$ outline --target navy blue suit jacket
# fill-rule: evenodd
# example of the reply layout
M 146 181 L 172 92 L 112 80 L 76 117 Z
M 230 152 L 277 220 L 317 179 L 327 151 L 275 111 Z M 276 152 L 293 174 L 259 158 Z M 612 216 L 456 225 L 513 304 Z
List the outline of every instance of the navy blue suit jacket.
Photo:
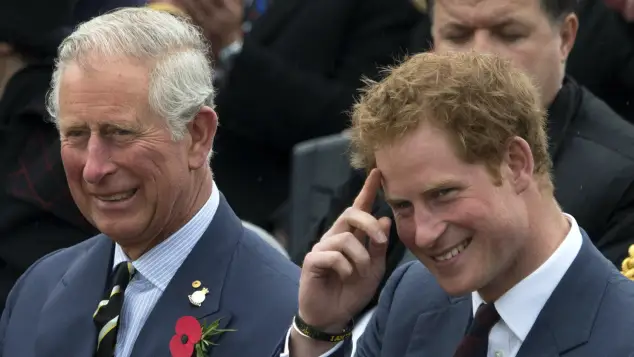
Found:
M 614 267 L 594 246 L 584 232 L 584 238 L 581 250 L 542 310 L 516 357 L 634 357 L 634 283 L 623 276 Z M 432 274 L 420 262 L 416 261 L 402 266 L 394 272 L 384 289 L 373 317 L 359 341 L 356 357 L 452 357 L 473 316 L 471 295 L 451 297 L 443 291 Z M 330 357 L 340 357 L 348 354 L 349 344 Z
M 259 357 L 269 355 L 276 347 L 280 335 L 284 334 L 297 308 L 299 268 L 253 233 L 245 229 L 221 194 L 220 204 L 209 227 L 177 272 L 149 316 L 136 341 L 132 357 L 170 357 L 169 342 L 173 335 L 176 322 L 180 317 L 189 315 L 211 322 L 222 317 L 222 324 L 238 331 L 222 334 L 216 346 L 211 348 L 210 357 Z M 55 252 L 35 263 L 20 279 L 9 296 L 0 324 L 0 357 L 93 357 L 97 333 L 92 317 L 105 289 L 114 243 L 107 237 L 100 235 L 72 247 Z M 188 300 L 194 280 L 202 280 L 210 291 L 201 307 L 193 307 Z

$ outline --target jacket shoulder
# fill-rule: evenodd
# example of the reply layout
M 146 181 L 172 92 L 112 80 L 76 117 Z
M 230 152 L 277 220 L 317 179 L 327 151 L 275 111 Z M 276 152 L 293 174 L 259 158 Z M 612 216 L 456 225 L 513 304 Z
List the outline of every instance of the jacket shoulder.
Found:
M 420 313 L 445 307 L 470 297 L 466 296 L 453 297 L 447 294 L 438 283 L 437 279 L 433 275 L 420 261 L 416 260 L 399 267 L 389 280 L 397 279 L 399 280 L 386 283 L 386 290 L 392 285 L 393 291 L 391 304 L 392 310 L 391 312 L 400 316 L 416 316 Z
M 11 295 L 19 296 L 27 287 L 37 287 L 37 290 L 43 293 L 52 291 L 73 263 L 85 252 L 89 249 L 100 239 L 106 239 L 101 234 L 71 247 L 65 248 L 52 252 L 36 261 L 20 278 L 14 287 L 9 297 L 7 307 L 11 302 Z
M 238 290 L 247 285 L 254 296 L 258 296 L 260 301 L 267 301 L 272 304 L 290 306 L 292 311 L 296 309 L 299 286 L 300 269 L 288 258 L 271 246 L 256 234 L 245 228 L 234 253 L 229 271 L 228 283 Z

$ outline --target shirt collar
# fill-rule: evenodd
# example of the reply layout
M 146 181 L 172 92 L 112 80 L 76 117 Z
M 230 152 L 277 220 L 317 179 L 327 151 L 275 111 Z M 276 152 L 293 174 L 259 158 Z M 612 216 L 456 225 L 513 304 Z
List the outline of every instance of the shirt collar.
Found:
M 536 270 L 513 287 L 494 303 L 502 321 L 509 327 L 513 334 L 523 342 L 526 338 L 529 332 L 547 301 L 575 259 L 582 245 L 582 236 L 578 224 L 572 216 L 565 214 L 570 223 L 570 230 L 564 240 L 551 256 Z M 484 301 L 477 292 L 472 292 L 473 314 Z
M 164 291 L 178 269 L 200 239 L 210 224 L 217 210 L 220 200 L 220 194 L 214 181 L 211 195 L 207 201 L 200 210 L 196 213 L 192 219 L 167 239 L 156 246 L 144 254 L 132 263 L 138 274 L 145 278 L 151 283 L 162 291 Z M 113 263 L 113 270 L 119 263 L 130 260 L 124 252 L 119 244 L 115 244 L 115 249 Z

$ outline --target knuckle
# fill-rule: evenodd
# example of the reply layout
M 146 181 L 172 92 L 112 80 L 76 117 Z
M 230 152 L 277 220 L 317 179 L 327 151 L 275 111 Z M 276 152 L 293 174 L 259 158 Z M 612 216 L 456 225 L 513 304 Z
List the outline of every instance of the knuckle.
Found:
M 347 207 L 349 208 L 346 208 L 342 215 L 343 216 L 347 218 L 352 217 L 356 215 L 358 211 L 356 208 L 352 207 Z
M 314 262 L 315 258 L 315 253 L 311 251 L 312 252 L 307 253 L 304 258 L 303 261 L 303 265 L 306 266 L 306 265 L 310 265 Z
M 356 239 L 355 235 L 351 232 L 346 232 L 341 235 L 342 236 L 342 240 L 346 241 L 350 241 L 351 240 L 356 241 Z

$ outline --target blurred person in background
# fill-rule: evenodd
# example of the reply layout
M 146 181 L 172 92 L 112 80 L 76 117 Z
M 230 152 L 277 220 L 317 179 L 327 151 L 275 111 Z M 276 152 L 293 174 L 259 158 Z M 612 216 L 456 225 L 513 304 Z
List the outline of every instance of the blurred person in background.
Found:
M 145 0 L 82 0 L 77 3 L 74 12 L 74 18 L 76 23 L 87 21 L 94 17 L 115 9 L 123 7 L 135 7 L 144 6 L 147 1 Z
M 625 119 L 630 122 L 634 123 L 634 24 L 629 18 L 629 13 L 634 7 L 634 0 L 579 0 L 577 4 L 575 11 L 579 19 L 579 27 L 575 44 L 568 58 L 565 68 L 566 72 L 580 84 L 588 88 L 592 93 L 600 98 Z M 426 0 L 415 0 L 420 6 L 424 13 L 420 22 L 413 31 L 410 50 L 414 52 L 427 51 L 432 45 L 431 25 L 429 15 L 426 11 Z
M 57 47 L 65 36 L 71 32 L 75 22 L 73 16 L 77 0 L 21 0 L 17 1 L 1 1 L 0 6 L 0 310 L 4 305 L 7 295 L 18 277 L 35 261 L 48 253 L 77 243 L 95 234 L 96 230 L 81 215 L 75 205 L 69 192 L 59 152 L 60 148 L 59 135 L 55 127 L 48 119 L 45 107 L 45 95 L 49 87 Z
M 620 13 L 626 21 L 630 22 L 634 22 L 634 0 L 604 0 L 607 5 Z
M 240 0 L 169 0 L 185 11 L 201 27 L 212 45 L 216 70 L 222 73 L 217 101 L 217 109 L 221 126 L 214 149 L 216 154 L 213 164 L 216 179 L 241 218 L 272 231 L 271 216 L 283 226 L 285 219 L 284 210 L 272 214 L 288 197 L 291 152 L 294 145 L 305 140 L 342 131 L 350 121 L 347 114 L 362 83 L 362 76 L 377 77 L 381 67 L 392 64 L 400 57 L 409 40 L 409 35 L 420 14 L 408 0 L 323 0 L 319 1 L 281 0 L 269 1 L 255 0 L 244 3 Z

